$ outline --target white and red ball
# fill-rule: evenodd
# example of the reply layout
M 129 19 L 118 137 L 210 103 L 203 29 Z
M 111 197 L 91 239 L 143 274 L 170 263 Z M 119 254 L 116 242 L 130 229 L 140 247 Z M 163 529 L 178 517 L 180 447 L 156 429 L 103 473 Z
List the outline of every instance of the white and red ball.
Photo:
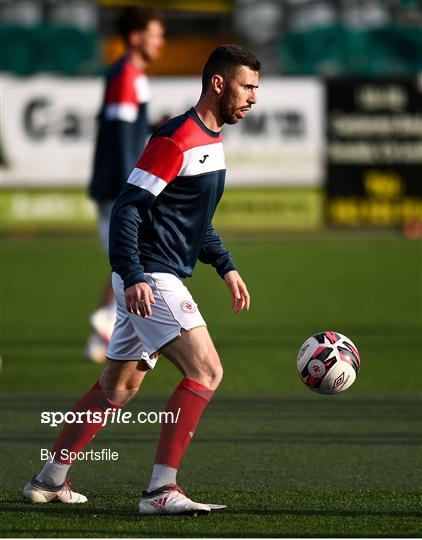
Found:
M 325 331 L 314 335 L 306 340 L 300 348 L 297 357 L 297 366 L 299 375 L 305 385 L 315 392 L 323 394 L 336 394 L 342 392 L 351 386 L 355 381 L 360 369 L 360 356 L 357 348 L 349 338 L 337 332 Z

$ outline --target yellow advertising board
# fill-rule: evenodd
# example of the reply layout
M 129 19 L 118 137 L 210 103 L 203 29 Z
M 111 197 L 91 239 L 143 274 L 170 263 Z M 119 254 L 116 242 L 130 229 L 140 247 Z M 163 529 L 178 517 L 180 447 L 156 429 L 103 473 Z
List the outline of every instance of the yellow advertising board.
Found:
M 271 188 L 227 188 L 224 194 L 213 221 L 218 230 L 259 232 L 289 230 L 309 230 L 321 228 L 323 220 L 323 197 L 321 191 L 315 188 L 289 189 Z M 9 189 L 3 191 L 1 200 L 2 232 L 36 231 L 93 231 L 96 226 L 96 217 L 95 206 L 89 199 L 85 190 L 60 189 L 16 190 Z

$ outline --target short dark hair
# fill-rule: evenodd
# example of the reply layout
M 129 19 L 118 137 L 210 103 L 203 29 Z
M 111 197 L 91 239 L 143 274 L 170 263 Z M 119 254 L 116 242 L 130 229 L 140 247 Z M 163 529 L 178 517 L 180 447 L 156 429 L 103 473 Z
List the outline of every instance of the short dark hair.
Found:
M 255 71 L 260 71 L 261 64 L 253 53 L 239 45 L 233 44 L 226 44 L 218 47 L 211 53 L 203 69 L 202 78 L 202 91 L 206 90 L 208 87 L 214 74 L 226 75 L 240 66 L 246 66 Z
M 145 30 L 150 22 L 156 20 L 160 22 L 164 25 L 164 18 L 159 10 L 152 8 L 145 8 L 138 6 L 129 6 L 122 10 L 116 21 L 116 28 L 120 36 L 127 42 L 130 34 L 132 32 Z

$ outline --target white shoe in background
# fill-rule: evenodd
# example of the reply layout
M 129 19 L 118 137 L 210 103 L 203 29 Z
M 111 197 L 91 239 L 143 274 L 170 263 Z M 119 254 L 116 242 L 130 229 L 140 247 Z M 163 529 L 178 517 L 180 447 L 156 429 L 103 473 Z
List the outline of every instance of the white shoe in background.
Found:
M 23 496 L 32 503 L 37 503 L 58 502 L 74 504 L 77 503 L 86 503 L 88 498 L 83 495 L 73 491 L 71 483 L 67 480 L 60 486 L 55 487 L 53 486 L 49 486 L 42 482 L 35 479 L 35 477 L 24 487 Z
M 104 364 L 106 361 L 107 344 L 104 340 L 97 332 L 93 332 L 89 338 L 85 350 L 85 355 L 87 359 L 95 363 Z
M 90 322 L 95 331 L 102 337 L 107 344 L 109 343 L 114 327 L 116 320 L 116 304 L 117 303 L 113 302 L 108 305 L 99 309 L 92 314 L 90 318 Z

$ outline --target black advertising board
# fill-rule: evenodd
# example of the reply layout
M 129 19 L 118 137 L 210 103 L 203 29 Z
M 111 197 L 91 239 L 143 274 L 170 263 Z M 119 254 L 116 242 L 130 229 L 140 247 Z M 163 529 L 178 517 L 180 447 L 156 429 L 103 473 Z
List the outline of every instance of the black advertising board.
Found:
M 326 180 L 327 202 L 327 217 L 329 224 L 337 226 L 376 226 L 381 227 L 400 226 L 415 220 L 422 220 L 422 78 L 393 80 L 327 80 L 327 171 Z

